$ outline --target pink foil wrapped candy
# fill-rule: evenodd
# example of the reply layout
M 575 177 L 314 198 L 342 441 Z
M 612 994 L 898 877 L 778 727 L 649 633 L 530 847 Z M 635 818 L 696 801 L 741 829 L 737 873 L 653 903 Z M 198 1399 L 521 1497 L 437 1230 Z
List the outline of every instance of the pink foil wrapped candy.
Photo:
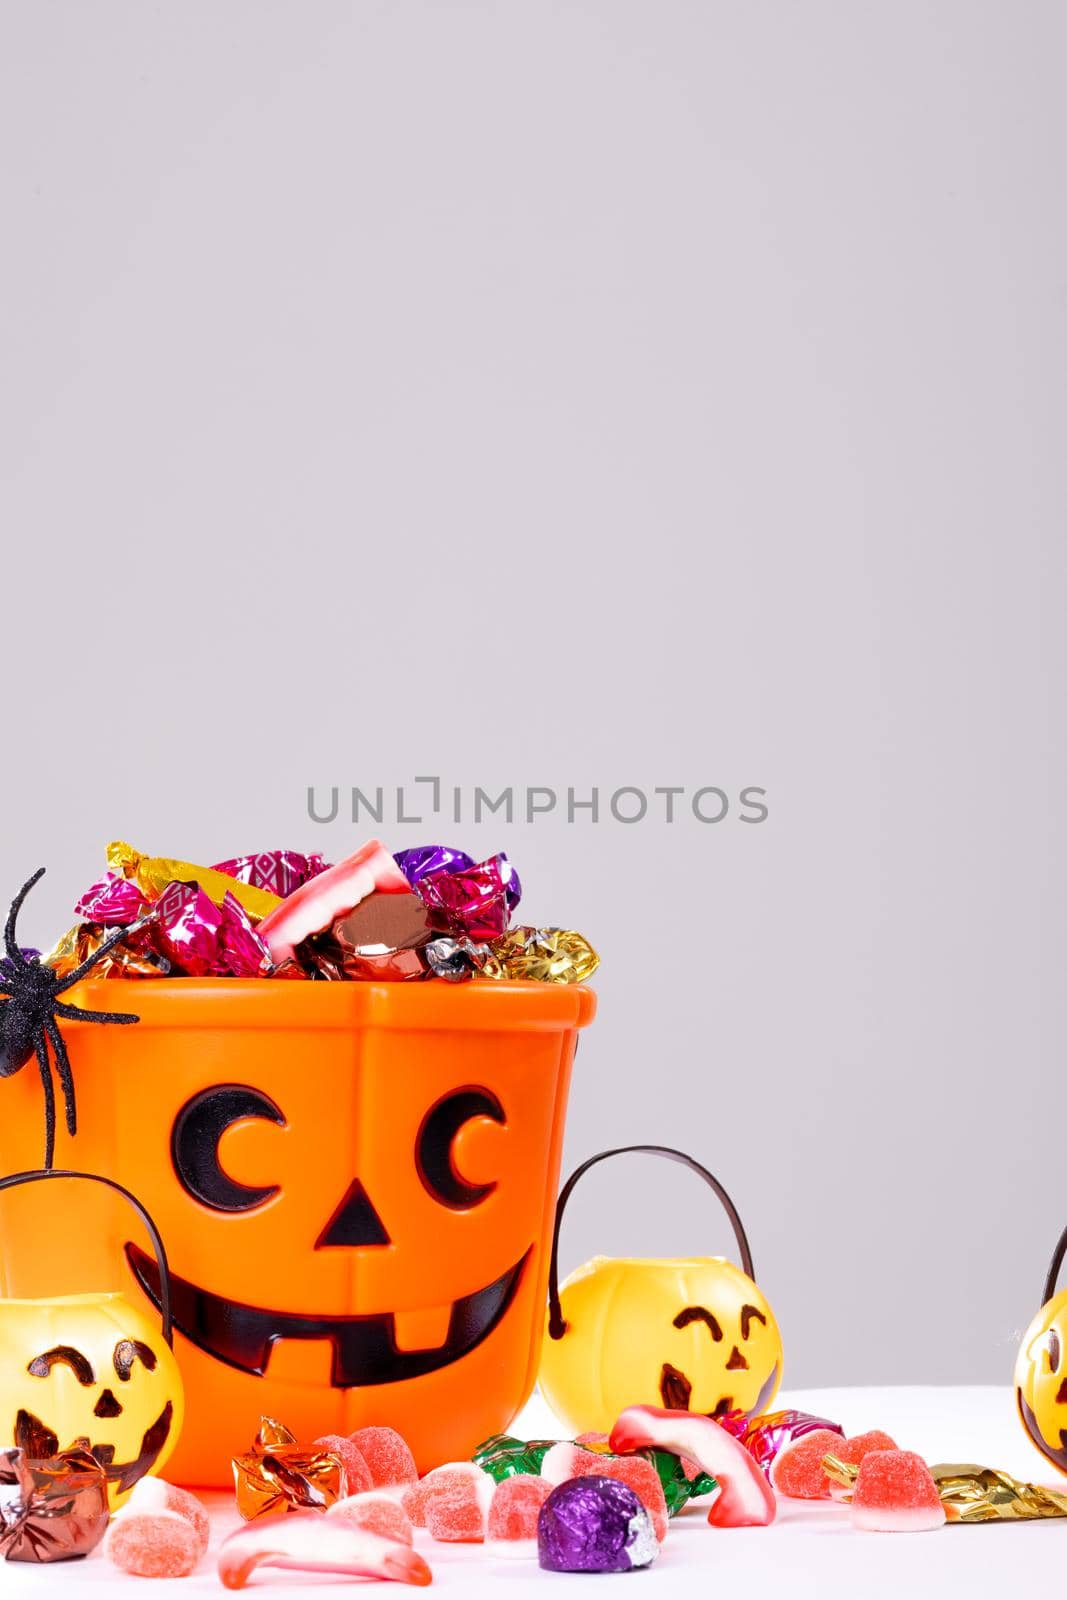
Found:
M 270 892 L 283 899 L 329 867 L 320 854 L 305 855 L 299 852 L 286 850 L 275 850 L 234 858 L 215 864 L 213 870 L 234 878 L 239 881 Z
M 219 976 L 252 977 L 265 975 L 271 964 L 269 952 L 243 908 L 233 896 L 227 894 L 219 907 L 194 883 L 173 882 L 165 888 L 154 908 L 153 937 L 157 946 L 178 971 L 191 976 Z
M 118 874 L 108 872 L 83 895 L 74 908 L 76 915 L 84 921 L 107 927 L 127 926 L 138 920 L 149 904 L 137 883 Z
M 505 855 L 499 854 L 467 870 L 435 873 L 419 880 L 415 888 L 428 907 L 434 926 L 441 932 L 478 941 L 496 938 L 506 931 L 510 919 L 511 905 L 507 890 L 517 879 Z

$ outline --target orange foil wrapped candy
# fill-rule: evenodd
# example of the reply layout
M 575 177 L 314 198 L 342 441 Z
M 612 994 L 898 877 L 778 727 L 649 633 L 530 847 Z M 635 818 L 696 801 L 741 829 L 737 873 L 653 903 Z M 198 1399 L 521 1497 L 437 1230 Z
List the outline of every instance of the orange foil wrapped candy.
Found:
M 171 882 L 194 883 L 219 907 L 228 893 L 232 894 L 250 917 L 258 920 L 267 916 L 282 903 L 279 896 L 210 868 L 171 858 L 154 858 L 143 855 L 126 842 L 112 842 L 107 848 L 107 862 L 110 870 L 136 883 L 147 901 L 155 902 Z
M 233 1473 L 238 1511 L 245 1520 L 310 1510 L 324 1511 L 348 1492 L 345 1468 L 339 1456 L 327 1450 L 301 1447 L 289 1430 L 271 1418 L 263 1417 L 250 1453 L 233 1457 Z
M 149 978 L 166 976 L 171 970 L 169 961 L 154 948 L 149 927 L 131 928 L 125 938 L 97 963 L 92 972 L 92 978 Z M 61 977 L 67 976 L 91 956 L 115 930 L 86 921 L 75 926 L 63 935 L 51 951 L 40 959 Z
M 500 980 L 523 979 L 554 983 L 580 983 L 591 977 L 599 965 L 599 956 L 585 938 L 575 931 L 555 928 L 539 929 L 519 925 L 491 942 L 489 958 L 480 969 L 481 978 Z

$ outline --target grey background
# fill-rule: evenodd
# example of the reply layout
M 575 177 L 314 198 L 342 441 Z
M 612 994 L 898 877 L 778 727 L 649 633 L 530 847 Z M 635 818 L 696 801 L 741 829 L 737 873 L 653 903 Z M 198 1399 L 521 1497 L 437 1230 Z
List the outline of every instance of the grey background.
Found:
M 1067 11 L 1058 3 L 329 3 L 5 3 L 0 10 L 4 801 L 0 872 L 5 895 L 39 862 L 51 869 L 25 920 L 39 942 L 59 933 L 112 836 L 197 861 L 281 843 L 344 853 L 368 830 L 308 821 L 306 786 L 399 784 L 426 772 L 463 786 L 763 785 L 768 822 L 390 826 L 394 847 L 436 836 L 512 854 L 528 883 L 527 914 L 585 929 L 602 951 L 601 1016 L 579 1052 L 566 1160 L 636 1137 L 681 1143 L 709 1162 L 736 1195 L 782 1327 L 790 1382 L 1006 1380 L 1067 1206 L 1062 1157 L 1065 219 L 1062 205 Z M 638 1162 L 587 1181 L 563 1254 L 716 1251 L 729 1237 L 693 1180 Z

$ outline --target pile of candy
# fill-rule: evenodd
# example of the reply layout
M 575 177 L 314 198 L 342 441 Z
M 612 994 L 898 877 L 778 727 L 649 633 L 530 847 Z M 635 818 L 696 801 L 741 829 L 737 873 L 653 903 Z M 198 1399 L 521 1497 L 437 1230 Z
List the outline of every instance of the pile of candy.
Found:
M 609 1435 L 586 1435 L 574 1441 L 524 1441 L 500 1434 L 484 1443 L 469 1461 L 449 1462 L 420 1477 L 408 1443 L 390 1427 L 374 1426 L 301 1444 L 280 1423 L 265 1417 L 249 1451 L 233 1457 L 236 1505 L 247 1525 L 223 1542 L 216 1561 L 223 1586 L 240 1589 L 260 1567 L 377 1578 L 424 1585 L 433 1581 L 429 1563 L 414 1547 L 417 1529 L 439 1543 L 479 1546 L 490 1556 L 535 1559 L 547 1571 L 612 1573 L 647 1566 L 657 1558 L 673 1517 L 693 1499 L 709 1500 L 708 1523 L 715 1528 L 767 1526 L 777 1515 L 777 1497 L 843 1502 L 857 1530 L 927 1531 L 954 1523 L 1067 1516 L 1067 1494 L 1018 1482 L 1001 1472 L 975 1466 L 933 1466 L 877 1429 L 848 1439 L 838 1425 L 796 1410 L 723 1421 L 693 1413 L 636 1405 L 623 1412 Z M 54 1561 L 87 1554 L 103 1541 L 103 1554 L 124 1573 L 159 1578 L 187 1576 L 208 1550 L 209 1520 L 197 1497 L 156 1478 L 143 1478 L 109 1524 L 106 1475 L 93 1456 L 77 1448 L 49 1461 L 27 1461 L 17 1449 L 0 1456 L 0 1549 L 10 1560 Z
M 281 850 L 234 858 L 207 868 L 176 859 L 147 857 L 121 841 L 107 847 L 108 871 L 78 900 L 74 913 L 81 919 L 43 960 L 63 977 L 100 952 L 116 929 L 126 929 L 124 938 L 102 953 L 92 969 L 96 977 L 146 978 L 172 976 L 401 981 L 436 977 L 455 982 L 475 977 L 577 984 L 593 975 L 600 958 L 584 938 L 575 931 L 510 924 L 522 894 L 519 877 L 503 852 L 478 863 L 461 850 L 437 844 L 390 853 L 379 840 L 370 840 L 344 861 L 330 866 L 320 855 Z

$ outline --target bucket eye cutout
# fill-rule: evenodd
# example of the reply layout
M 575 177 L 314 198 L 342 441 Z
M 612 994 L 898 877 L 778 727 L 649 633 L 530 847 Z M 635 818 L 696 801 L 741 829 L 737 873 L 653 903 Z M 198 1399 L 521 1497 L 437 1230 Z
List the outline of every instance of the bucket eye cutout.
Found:
M 214 1086 L 192 1096 L 179 1111 L 173 1127 L 171 1143 L 172 1164 L 185 1191 L 210 1210 L 233 1214 L 254 1210 L 279 1193 L 280 1185 L 252 1186 L 239 1183 L 222 1170 L 217 1149 L 223 1133 L 236 1122 L 251 1118 L 267 1120 L 280 1127 L 286 1127 L 286 1119 L 278 1106 L 265 1093 L 246 1085 L 228 1083 Z
M 458 1211 L 469 1209 L 484 1200 L 497 1186 L 495 1182 L 476 1184 L 466 1182 L 456 1169 L 451 1148 L 456 1136 L 465 1123 L 476 1117 L 488 1117 L 502 1126 L 507 1124 L 503 1107 L 492 1091 L 480 1086 L 471 1086 L 450 1093 L 435 1103 L 423 1119 L 416 1141 L 416 1166 L 421 1182 L 433 1199 L 448 1209 Z

